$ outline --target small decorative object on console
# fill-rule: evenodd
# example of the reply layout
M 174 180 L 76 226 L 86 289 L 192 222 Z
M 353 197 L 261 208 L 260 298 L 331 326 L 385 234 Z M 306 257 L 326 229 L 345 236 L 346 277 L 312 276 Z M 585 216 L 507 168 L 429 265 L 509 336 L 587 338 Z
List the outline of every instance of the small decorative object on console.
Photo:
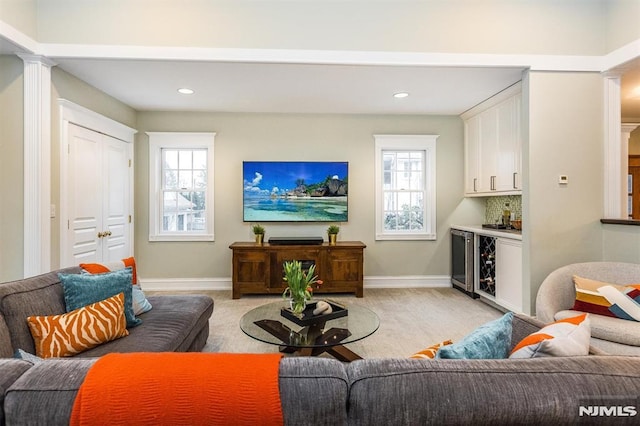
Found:
M 315 265 L 311 265 L 306 271 L 303 270 L 301 261 L 294 260 L 289 262 L 284 262 L 283 266 L 284 274 L 284 281 L 286 281 L 288 286 L 283 292 L 283 298 L 289 298 L 291 301 L 291 309 L 295 314 L 299 314 L 303 312 L 306 306 L 307 302 L 311 299 L 313 291 L 313 285 L 321 286 L 322 281 L 317 279 L 317 275 L 314 275 L 315 269 Z
M 339 226 L 335 225 L 330 225 L 327 229 L 328 238 L 331 245 L 336 245 L 337 235 L 338 234 L 340 229 Z
M 256 224 L 252 226 L 252 230 L 255 236 L 255 240 L 257 244 L 262 244 L 264 240 L 265 229 L 262 225 L 258 224 Z

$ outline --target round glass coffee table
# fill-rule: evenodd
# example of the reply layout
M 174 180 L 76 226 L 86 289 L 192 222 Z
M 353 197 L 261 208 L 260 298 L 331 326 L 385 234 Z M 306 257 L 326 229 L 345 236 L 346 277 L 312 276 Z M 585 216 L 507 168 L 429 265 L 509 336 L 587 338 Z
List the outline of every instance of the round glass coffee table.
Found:
M 292 314 L 288 312 L 282 312 L 286 305 L 285 301 L 274 302 L 254 308 L 245 314 L 240 321 L 240 327 L 244 333 L 254 339 L 270 344 L 280 346 L 280 352 L 295 353 L 302 356 L 317 356 L 325 352 L 342 361 L 353 361 L 362 357 L 343 346 L 363 339 L 374 333 L 379 327 L 379 318 L 373 311 L 357 304 L 348 304 L 344 305 L 338 302 L 327 300 L 331 304 L 339 307 L 331 314 L 325 317 L 301 319 L 291 318 Z

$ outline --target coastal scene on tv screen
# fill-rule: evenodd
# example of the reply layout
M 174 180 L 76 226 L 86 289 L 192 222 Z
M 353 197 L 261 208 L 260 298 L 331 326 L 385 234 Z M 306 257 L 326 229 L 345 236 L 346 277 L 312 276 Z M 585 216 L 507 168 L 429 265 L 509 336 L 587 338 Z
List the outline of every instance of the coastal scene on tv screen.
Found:
M 249 222 L 295 222 L 299 221 L 318 222 L 346 222 L 348 218 L 348 162 L 322 162 L 244 161 L 243 166 L 243 220 Z

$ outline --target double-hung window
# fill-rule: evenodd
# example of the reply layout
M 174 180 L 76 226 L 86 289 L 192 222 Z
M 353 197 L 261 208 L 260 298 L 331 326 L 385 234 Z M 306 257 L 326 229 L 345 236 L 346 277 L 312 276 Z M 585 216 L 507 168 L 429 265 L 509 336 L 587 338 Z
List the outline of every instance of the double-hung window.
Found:
M 436 240 L 436 142 L 438 135 L 375 135 L 376 219 L 376 240 Z
M 150 183 L 149 206 L 149 241 L 214 241 L 213 189 L 214 141 L 215 133 L 148 132 L 149 140 L 149 157 Z

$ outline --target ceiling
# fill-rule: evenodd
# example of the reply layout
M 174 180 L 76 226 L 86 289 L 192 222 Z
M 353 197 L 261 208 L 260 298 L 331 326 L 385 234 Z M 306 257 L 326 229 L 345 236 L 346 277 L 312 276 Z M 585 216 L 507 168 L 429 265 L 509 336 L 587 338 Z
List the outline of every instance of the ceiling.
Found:
M 53 58 L 58 67 L 139 111 L 197 111 L 283 113 L 402 114 L 457 115 L 522 79 L 523 67 L 468 67 L 306 64 L 205 61 Z M 640 94 L 632 95 L 633 90 L 640 85 L 640 58 L 625 65 L 621 86 L 622 116 L 640 119 Z M 0 37 L 0 54 L 9 54 L 21 51 L 20 47 Z M 176 90 L 186 86 L 196 92 L 192 95 L 181 95 Z M 398 92 L 409 92 L 408 98 L 396 99 L 392 95 Z
M 55 59 L 59 67 L 137 110 L 175 110 L 280 113 L 434 114 L 457 115 L 520 80 L 523 68 L 482 68 L 395 66 L 329 65 L 261 63 L 117 60 Z M 181 95 L 176 90 L 186 86 L 196 92 L 192 95 Z M 409 97 L 399 99 L 392 97 L 396 92 L 409 92 Z

